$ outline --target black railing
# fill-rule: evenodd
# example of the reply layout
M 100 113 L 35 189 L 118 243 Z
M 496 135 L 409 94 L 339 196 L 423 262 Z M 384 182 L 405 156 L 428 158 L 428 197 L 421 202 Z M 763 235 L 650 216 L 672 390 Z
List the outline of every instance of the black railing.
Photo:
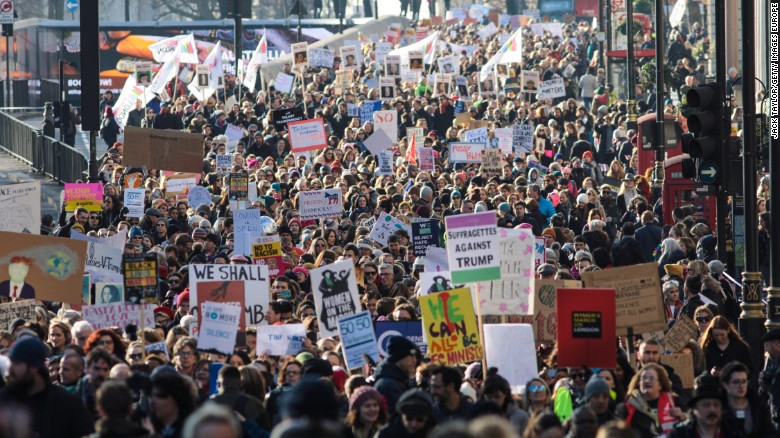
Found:
M 0 110 L 0 147 L 28 164 L 38 171 L 46 174 L 61 183 L 72 182 L 85 179 L 87 168 L 87 159 L 75 149 L 57 140 L 43 135 L 42 131 L 13 117 L 13 113 Z

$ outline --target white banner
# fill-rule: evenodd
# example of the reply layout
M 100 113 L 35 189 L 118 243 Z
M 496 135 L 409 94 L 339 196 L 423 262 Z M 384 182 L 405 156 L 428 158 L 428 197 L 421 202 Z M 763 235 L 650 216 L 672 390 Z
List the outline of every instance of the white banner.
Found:
M 20 233 L 40 234 L 41 214 L 41 196 L 40 181 L 34 181 L 0 186 L 0 231 L 6 231 Z

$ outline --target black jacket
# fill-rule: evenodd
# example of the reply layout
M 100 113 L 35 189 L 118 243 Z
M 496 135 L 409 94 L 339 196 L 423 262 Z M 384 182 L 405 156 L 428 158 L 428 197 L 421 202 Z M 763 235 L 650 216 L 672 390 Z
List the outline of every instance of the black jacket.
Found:
M 94 423 L 80 399 L 75 395 L 58 386 L 53 385 L 47 382 L 44 390 L 31 396 L 23 395 L 12 392 L 8 386 L 0 390 L 0 405 L 18 404 L 25 407 L 32 416 L 32 427 L 34 434 L 41 438 L 55 437 L 60 438 L 79 438 L 91 434 L 94 430 Z
M 612 266 L 615 267 L 628 266 L 643 263 L 644 259 L 641 252 L 641 244 L 632 236 L 624 236 L 613 244 L 611 251 L 612 257 Z
M 727 436 L 737 438 L 761 438 L 775 436 L 774 427 L 772 423 L 771 416 L 767 414 L 768 408 L 766 404 L 760 402 L 757 396 L 749 389 L 747 396 L 750 406 L 750 413 L 753 425 L 753 430 L 749 434 L 744 431 L 744 419 L 738 419 L 735 412 L 731 409 L 726 399 L 723 400 L 723 406 L 721 418 L 722 427 Z
M 141 426 L 125 419 L 113 419 L 108 418 L 99 420 L 96 424 L 96 433 L 89 435 L 89 438 L 150 438 L 154 436 Z
M 435 423 L 432 418 L 432 416 L 428 416 L 428 419 L 425 425 L 421 430 L 414 434 L 410 434 L 404 427 L 400 416 L 396 416 L 378 432 L 375 438 L 425 438 L 431 430 L 435 427 Z
M 385 359 L 377 365 L 375 374 L 376 380 L 374 387 L 377 391 L 385 397 L 388 407 L 388 414 L 391 416 L 395 414 L 395 408 L 399 398 L 406 390 L 411 388 L 408 377 L 404 371 L 394 363 Z

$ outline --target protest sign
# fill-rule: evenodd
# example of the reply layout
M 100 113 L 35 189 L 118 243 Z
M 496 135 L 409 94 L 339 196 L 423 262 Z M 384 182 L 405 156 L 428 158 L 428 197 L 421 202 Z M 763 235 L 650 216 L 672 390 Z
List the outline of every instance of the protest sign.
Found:
M 129 210 L 126 214 L 127 217 L 140 218 L 144 216 L 145 196 L 145 189 L 141 188 L 135 189 L 124 189 L 124 206 Z
M 102 210 L 103 196 L 103 187 L 102 183 L 65 183 L 64 188 L 65 198 L 65 210 L 68 212 L 74 212 L 77 208 L 82 207 L 92 212 Z
M 232 155 L 216 155 L 216 169 L 217 173 L 221 176 L 225 176 L 229 173 L 232 166 L 232 162 L 233 158 Z
M 434 150 L 431 148 L 422 147 L 418 147 L 417 150 L 418 167 L 420 172 L 435 172 L 435 163 Z
M 540 75 L 538 71 L 532 70 L 523 70 L 521 73 L 521 85 L 524 93 L 529 94 L 537 94 L 540 81 Z
M 498 238 L 496 226 L 496 214 L 492 211 L 450 216 L 445 217 L 446 224 L 448 261 L 454 282 L 461 283 L 495 280 L 500 279 L 500 261 L 498 255 Z
M 482 153 L 482 170 L 490 172 L 499 173 L 502 171 L 504 163 L 502 157 L 502 153 L 500 149 L 484 149 L 480 152 Z
M 26 299 L 13 302 L 0 303 L 0 327 L 8 328 L 11 322 L 18 318 L 22 318 L 26 321 L 35 321 L 37 320 L 35 312 L 35 300 L 31 299 Z
M 532 317 L 526 317 L 525 320 L 532 323 L 534 330 L 534 335 L 537 342 L 546 342 L 555 341 L 557 336 L 556 305 L 556 290 L 559 288 L 577 288 L 581 287 L 581 282 L 573 280 L 554 280 L 533 278 L 532 282 L 533 286 L 533 296 L 531 312 Z
M 306 337 L 305 328 L 303 324 L 299 323 L 295 324 L 267 325 L 257 326 L 256 349 L 258 356 L 267 354 L 272 356 L 291 355 L 295 355 L 303 349 L 302 344 Z
M 557 334 L 558 358 L 558 365 L 564 367 L 575 367 L 588 366 L 594 368 L 614 368 L 616 363 L 615 350 L 616 331 L 615 326 L 615 295 L 613 289 L 573 289 L 561 288 L 556 291 L 556 311 L 558 327 Z
M 290 45 L 291 51 L 293 55 L 293 67 L 297 70 L 306 67 L 308 64 L 308 42 L 301 42 L 297 43 L 293 43 Z
M 384 358 L 388 356 L 387 349 L 389 339 L 395 336 L 402 336 L 414 343 L 420 350 L 423 357 L 427 351 L 427 344 L 423 336 L 422 321 L 418 320 L 416 321 L 377 321 L 375 325 L 375 332 L 377 340 L 377 345 L 380 357 Z
M 374 111 L 373 116 L 374 128 L 375 132 L 380 129 L 385 131 L 390 139 L 394 142 L 397 142 L 398 138 L 398 119 L 397 110 L 393 109 L 394 110 Z
M 320 149 L 327 147 L 327 141 L 325 133 L 323 119 L 321 118 L 314 118 L 316 119 L 302 120 L 288 123 L 289 136 L 291 144 L 291 148 L 294 153 L 298 153 Z
M 320 330 L 320 336 L 325 337 L 333 336 L 338 334 L 338 321 L 342 318 L 352 315 L 361 310 L 353 262 L 348 259 L 315 269 L 310 271 L 311 281 Z
M 534 271 L 542 264 L 546 263 L 546 241 L 545 237 L 540 237 L 536 236 L 534 244 Z
M 358 109 L 357 104 L 351 103 L 347 103 L 347 116 L 350 117 L 359 117 L 359 113 Z
M 616 289 L 617 325 L 618 335 L 625 336 L 628 327 L 632 327 L 635 333 L 640 333 L 658 330 L 664 330 L 667 326 L 664 310 L 657 264 L 653 263 L 642 264 L 599 271 L 582 272 L 581 277 L 586 287 Z
M 424 329 L 428 344 L 428 354 L 433 364 L 454 364 L 474 361 L 482 358 L 483 353 L 469 288 L 461 288 L 420 297 L 420 304 Z
M 275 89 L 280 92 L 284 94 L 290 94 L 295 77 L 283 72 L 279 72 L 276 77 L 274 84 Z
M 392 100 L 395 96 L 395 79 L 387 77 L 379 78 L 380 98 L 385 101 Z
M 358 69 L 358 63 L 357 59 L 358 55 L 358 49 L 354 46 L 350 46 L 346 45 L 339 48 L 342 61 L 342 69 L 349 71 Z
M 373 116 L 374 112 L 381 110 L 382 104 L 381 100 L 374 101 L 364 101 L 359 107 L 359 114 L 361 125 L 367 122 L 373 122 Z M 375 133 L 377 129 L 375 125 Z
M 0 297 L 12 298 L 15 291 L 17 299 L 32 299 L 61 302 L 72 304 L 80 304 L 87 243 L 81 241 L 57 237 L 7 232 L 0 232 L 0 240 L 3 244 L 0 248 Z M 9 268 L 13 273 L 15 285 L 22 285 L 12 288 Z
M 535 272 L 532 266 L 533 260 L 530 256 L 533 250 L 534 240 L 531 230 L 525 229 L 510 229 L 500 228 L 498 232 L 498 251 L 500 262 L 501 279 L 488 282 L 479 283 L 477 289 L 479 295 L 478 299 L 482 315 L 525 315 L 530 314 L 530 304 L 532 288 L 531 282 Z
M 366 310 L 350 316 L 343 317 L 338 322 L 338 332 L 345 361 L 348 370 L 359 368 L 364 364 L 363 357 L 364 354 L 372 358 L 375 362 L 379 362 L 379 355 L 370 312 Z
M 174 197 L 177 195 L 184 195 L 192 188 L 196 186 L 198 180 L 195 175 L 188 173 L 177 173 L 165 177 L 164 186 L 165 192 L 167 197 Z
M 541 99 L 562 97 L 566 97 L 566 92 L 563 79 L 564 78 L 559 77 L 546 81 L 542 81 L 539 86 L 538 98 Z
M 450 154 L 449 159 L 450 163 L 479 163 L 482 159 L 482 151 L 485 147 L 485 143 L 453 142 L 449 144 L 450 148 Z
M 302 107 L 297 106 L 290 108 L 283 108 L 271 111 L 275 128 L 278 132 L 287 131 L 288 123 L 303 120 L 306 118 Z
M 126 239 L 127 234 L 123 232 L 119 233 L 103 238 L 85 235 L 80 233 L 76 230 L 71 230 L 71 239 L 80 240 L 91 242 L 98 243 L 122 250 L 124 246 Z
M 228 139 L 225 145 L 227 153 L 231 153 L 235 152 L 238 143 L 244 136 L 244 130 L 242 126 L 238 126 L 234 125 L 228 123 L 225 131 L 225 135 Z
M 234 224 L 234 254 L 249 255 L 251 250 L 249 243 L 252 238 L 259 237 L 263 231 L 260 224 L 262 213 L 257 209 L 240 209 L 233 212 Z
M 158 268 L 156 254 L 146 254 L 122 254 L 122 262 L 124 278 L 125 301 L 135 305 L 143 302 L 150 303 L 159 303 Z
M 394 175 L 393 156 L 393 151 L 389 150 L 383 150 L 377 155 L 378 161 L 378 165 L 379 175 Z
M 485 356 L 488 368 L 498 368 L 502 377 L 508 381 L 513 393 L 520 393 L 520 388 L 533 378 L 538 377 L 538 370 L 532 325 L 527 324 L 483 324 L 485 343 Z
M 512 145 L 516 154 L 525 153 L 530 153 L 533 145 L 533 127 L 529 125 L 521 123 L 516 123 L 512 128 Z
M 190 266 L 190 305 L 194 314 L 202 321 L 202 316 L 197 310 L 201 304 L 207 301 L 222 303 L 237 303 L 244 311 L 244 317 L 240 319 L 238 328 L 239 332 L 237 345 L 245 345 L 245 331 L 247 326 L 255 326 L 265 323 L 265 314 L 269 305 L 269 280 L 268 267 L 264 265 L 202 265 L 198 264 Z
M 674 369 L 675 372 L 681 380 L 683 389 L 690 389 L 694 387 L 694 382 L 695 380 L 693 358 L 692 353 L 675 353 L 677 354 L 662 355 L 660 359 L 662 365 L 666 365 Z
M 550 32 L 554 36 L 563 37 L 562 27 L 562 23 L 558 22 L 549 22 L 547 23 L 534 23 L 530 24 L 530 28 L 535 35 L 543 36 L 545 32 Z
M 141 305 L 137 304 L 119 303 L 104 304 L 85 306 L 82 309 L 82 318 L 91 324 L 96 331 L 103 328 L 118 327 L 124 329 L 127 325 L 132 324 L 140 328 L 145 327 L 154 328 L 154 309 L 155 305 L 146 303 Z M 141 316 L 142 306 L 143 308 L 143 322 Z
M 34 181 L 0 186 L 0 231 L 6 231 L 20 233 L 40 234 L 41 212 L 41 196 L 40 181 Z
M 195 186 L 190 189 L 187 195 L 187 200 L 190 208 L 197 209 L 199 206 L 204 205 L 208 206 L 212 203 L 211 194 L 205 187 L 199 186 Z
M 672 353 L 676 353 L 683 349 L 690 340 L 698 338 L 698 328 L 692 319 L 685 314 L 681 313 L 676 320 L 673 326 L 666 334 L 661 341 L 665 348 Z
M 419 295 L 421 296 L 464 287 L 462 284 L 457 285 L 452 282 L 451 272 L 447 271 L 433 271 L 431 272 L 423 272 L 419 273 Z
M 428 247 L 432 246 L 436 247 L 440 246 L 440 237 L 439 222 L 436 220 L 426 220 L 418 222 L 414 222 L 411 224 L 413 247 L 413 254 L 418 257 L 426 255 Z
M 382 211 L 376 222 L 370 232 L 369 237 L 376 242 L 380 243 L 382 246 L 387 245 L 387 238 L 397 230 L 404 230 L 411 235 L 409 226 L 400 220 Z
M 514 129 L 511 127 L 507 128 L 498 128 L 494 130 L 494 137 L 498 142 L 498 147 L 503 155 L 510 155 L 513 151 L 513 137 Z
M 396 143 L 396 140 L 392 139 L 388 133 L 383 128 L 375 128 L 374 132 L 363 142 L 365 148 L 374 155 L 378 156 L 381 152 L 389 149 L 392 145 Z
M 342 193 L 340 189 L 327 189 L 320 190 L 300 192 L 300 216 L 301 220 L 316 219 L 324 219 L 334 217 L 340 217 L 343 209 Z
M 309 48 L 308 53 L 308 62 L 311 67 L 322 67 L 330 69 L 333 69 L 335 51 L 322 48 Z
M 154 343 L 150 344 L 146 344 L 144 349 L 147 355 L 152 354 L 158 354 L 167 359 L 170 360 L 170 357 L 167 346 L 164 341 Z
M 449 271 L 449 262 L 446 248 L 433 247 L 429 246 L 426 251 L 425 270 L 427 272 L 434 272 Z
M 415 138 L 418 148 L 424 144 L 424 137 L 425 135 L 424 128 L 418 127 L 410 127 L 406 129 L 407 139 L 410 141 L 413 136 Z
M 95 282 L 95 296 L 92 304 L 99 304 L 122 303 L 124 302 L 124 285 L 121 283 L 115 283 Z
M 251 252 L 252 258 L 255 264 L 260 264 L 268 266 L 270 277 L 275 278 L 284 272 L 281 245 L 279 235 L 256 237 L 251 244 Z
M 145 164 L 147 169 L 161 169 L 175 171 L 188 172 L 200 174 L 203 170 L 203 134 L 172 130 L 148 129 L 129 126 L 125 130 L 125 144 L 122 162 L 126 166 L 141 167 Z
M 88 241 L 86 254 L 85 265 L 86 271 L 92 275 L 92 282 L 123 282 L 122 265 L 122 260 L 123 248 L 119 248 L 106 245 L 101 242 L 108 239 L 99 239 L 99 242 Z
M 229 355 L 233 353 L 236 343 L 236 338 L 242 311 L 241 307 L 235 303 L 223 303 L 206 301 L 201 304 L 201 312 L 202 316 L 199 328 L 197 346 L 198 350 L 216 353 L 218 354 Z
M 464 142 L 471 143 L 486 143 L 488 140 L 488 128 L 477 128 L 479 129 L 474 129 L 463 132 L 463 136 Z
M 240 172 L 238 173 L 230 173 L 229 180 L 229 200 L 246 200 L 248 195 L 249 178 L 247 173 Z
M 498 32 L 498 28 L 493 22 L 489 22 L 486 26 L 484 26 L 477 32 L 477 36 L 484 41 L 487 42 L 489 37 L 490 37 Z

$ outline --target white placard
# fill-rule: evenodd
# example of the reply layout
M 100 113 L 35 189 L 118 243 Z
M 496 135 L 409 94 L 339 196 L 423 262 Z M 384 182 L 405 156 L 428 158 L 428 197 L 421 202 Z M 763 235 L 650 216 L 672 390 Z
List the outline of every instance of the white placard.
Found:
M 296 355 L 303 349 L 302 344 L 306 337 L 304 324 L 293 324 L 267 325 L 257 327 L 257 338 L 256 349 L 258 356 L 266 354 L 274 356 L 289 355 Z
M 484 324 L 484 328 L 485 346 L 484 344 L 486 361 L 489 368 L 494 367 L 498 368 L 500 375 L 508 380 L 513 393 L 520 394 L 526 382 L 538 376 L 533 327 L 529 324 Z
M 124 191 L 124 207 L 128 208 L 127 217 L 140 218 L 144 216 L 145 196 L 145 188 L 126 188 Z
M 532 291 L 532 286 L 531 282 L 534 276 L 534 259 L 530 256 L 533 254 L 535 241 L 533 234 L 530 229 L 513 229 L 499 228 L 498 233 L 498 247 L 500 260 L 501 276 L 500 280 L 478 283 L 477 289 L 482 315 L 528 315 L 530 310 Z
M 411 227 L 398 219 L 382 211 L 371 231 L 369 238 L 383 245 L 387 245 L 387 238 L 397 230 L 405 230 L 410 235 L 412 236 Z
M 196 209 L 202 205 L 209 205 L 212 201 L 211 194 L 206 187 L 200 186 L 195 186 L 189 190 L 187 196 L 187 200 L 190 208 Z
M 317 219 L 322 219 L 336 217 L 341 217 L 343 209 L 342 193 L 340 189 L 324 189 L 326 190 L 306 191 L 299 193 L 300 211 L 300 220 Z
M 336 262 L 310 271 L 312 287 L 319 324 L 320 337 L 328 337 L 338 335 L 338 322 L 341 318 L 355 314 L 361 309 L 353 262 L 349 259 Z
M 564 97 L 566 96 L 566 92 L 563 78 L 559 77 L 546 81 L 542 81 L 539 86 L 538 99 Z
M 220 354 L 229 355 L 233 353 L 235 347 L 237 334 L 242 311 L 241 307 L 233 303 L 221 303 L 206 301 L 201 306 L 202 319 L 199 328 L 197 346 L 198 350 L 215 352 Z
M 40 234 L 41 215 L 41 200 L 40 181 L 34 181 L 0 186 L 0 231 L 5 231 L 21 233 Z
M 345 360 L 348 370 L 359 368 L 364 364 L 363 357 L 364 354 L 370 357 L 377 363 L 380 359 L 370 311 L 366 310 L 350 316 L 342 317 L 338 322 L 338 331 Z
M 398 117 L 397 110 L 392 110 L 376 111 L 373 113 L 374 129 L 376 131 L 380 129 L 384 130 L 392 141 L 395 142 L 398 140 Z
M 450 144 L 450 154 L 449 159 L 450 163 L 478 163 L 482 161 L 482 150 L 485 149 L 485 143 L 476 143 L 454 142 Z
M 292 87 L 295 77 L 291 75 L 281 72 L 279 72 L 274 83 L 274 86 L 276 90 L 284 94 L 290 94 Z
M 87 306 L 82 306 L 82 318 L 91 324 L 96 331 L 103 328 L 118 327 L 124 329 L 127 325 L 132 324 L 140 328 L 147 327 L 155 327 L 153 310 L 154 311 L 155 305 L 151 304 L 137 304 L 112 303 Z M 143 324 L 141 324 L 141 306 L 143 306 L 144 313 Z
M 373 154 L 378 156 L 382 152 L 387 150 L 396 143 L 384 129 L 376 127 L 373 133 L 363 142 L 364 147 Z

